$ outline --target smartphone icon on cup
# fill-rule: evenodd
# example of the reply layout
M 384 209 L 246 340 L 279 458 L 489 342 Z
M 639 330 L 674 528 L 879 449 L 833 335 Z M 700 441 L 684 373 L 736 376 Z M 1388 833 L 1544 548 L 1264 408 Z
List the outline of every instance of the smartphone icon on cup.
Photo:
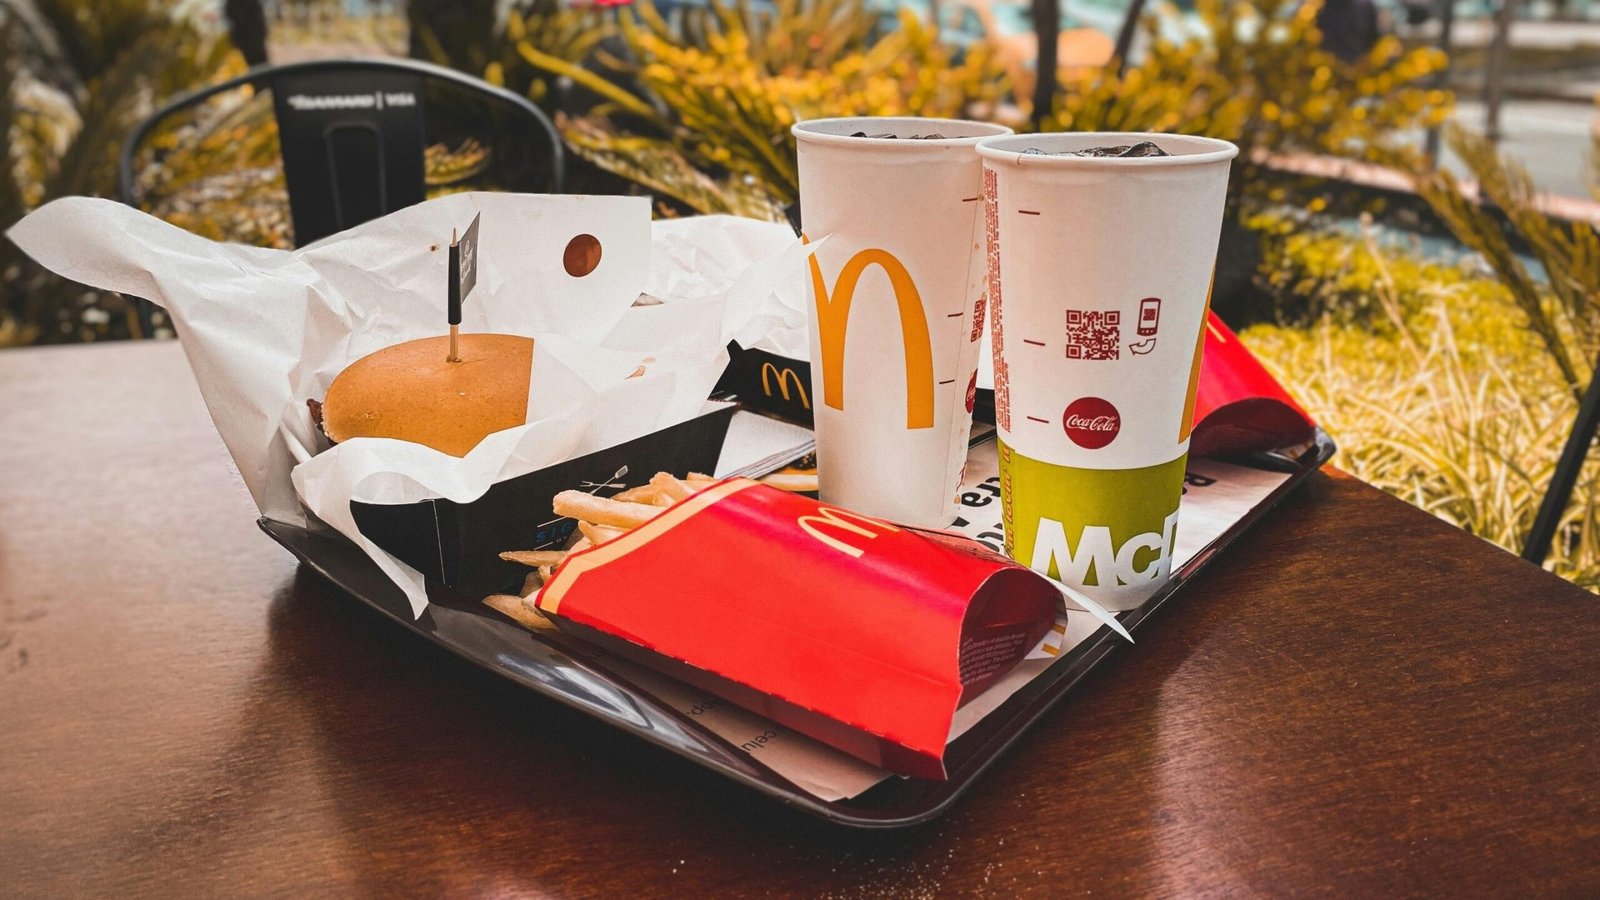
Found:
M 1147 298 L 1141 301 L 1137 323 L 1137 334 L 1143 337 L 1153 336 L 1157 333 L 1159 321 L 1159 314 L 1161 302 L 1159 298 Z

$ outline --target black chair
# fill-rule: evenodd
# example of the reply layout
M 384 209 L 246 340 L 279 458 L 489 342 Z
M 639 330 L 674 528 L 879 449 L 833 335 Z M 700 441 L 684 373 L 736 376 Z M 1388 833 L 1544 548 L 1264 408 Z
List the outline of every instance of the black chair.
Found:
M 1542 564 L 1548 555 L 1562 516 L 1573 493 L 1577 480 L 1600 425 L 1600 362 L 1598 362 L 1582 398 L 1572 429 L 1568 435 L 1553 473 L 1550 485 L 1537 512 L 1522 554 L 1524 559 L 1537 565 Z
M 118 170 L 121 201 L 137 208 L 141 202 L 135 159 L 148 142 L 187 110 L 198 115 L 208 101 L 246 86 L 270 93 L 294 246 L 298 247 L 425 199 L 430 185 L 429 148 L 467 147 L 467 163 L 445 163 L 493 179 L 492 189 L 561 193 L 566 172 L 561 141 L 549 118 L 526 98 L 461 73 L 433 65 L 402 59 L 343 59 L 258 67 L 236 78 L 184 94 L 155 112 L 135 129 L 122 145 Z M 467 179 L 433 178 L 436 190 L 475 188 Z M 240 129 L 267 125 L 264 108 L 246 122 L 224 122 Z M 141 325 L 151 334 L 151 304 L 141 303 Z M 169 139 L 187 153 L 195 142 L 179 136 Z M 225 148 L 227 134 L 212 142 Z

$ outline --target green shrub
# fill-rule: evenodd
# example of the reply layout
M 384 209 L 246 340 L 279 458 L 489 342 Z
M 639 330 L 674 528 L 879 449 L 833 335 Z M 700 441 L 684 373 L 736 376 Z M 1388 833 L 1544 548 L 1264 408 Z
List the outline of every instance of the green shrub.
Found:
M 115 196 L 116 155 L 123 137 L 163 97 L 205 82 L 229 64 L 225 36 L 191 16 L 176 13 L 159 0 L 36 0 L 25 17 L 9 6 L 0 6 L 0 123 L 5 123 L 4 165 L 0 167 L 0 226 L 6 226 L 45 201 L 67 195 Z M 118 296 L 89 291 L 51 275 L 29 262 L 8 240 L 0 243 L 0 341 L 26 342 L 89 341 L 138 333 L 131 307 Z
M 1475 260 L 1465 255 L 1453 262 L 1426 259 L 1414 236 L 1381 242 L 1374 237 L 1359 240 L 1349 232 L 1317 224 L 1314 218 L 1277 212 L 1251 215 L 1244 224 L 1262 240 L 1262 263 L 1255 276 L 1255 286 L 1270 300 L 1272 316 L 1279 324 L 1308 326 L 1327 316 L 1337 322 L 1392 333 L 1395 325 L 1379 295 L 1388 296 L 1405 317 L 1448 297 L 1454 302 L 1509 304 L 1510 295 L 1499 281 L 1482 274 Z M 1369 236 L 1373 227 L 1369 218 L 1360 225 Z

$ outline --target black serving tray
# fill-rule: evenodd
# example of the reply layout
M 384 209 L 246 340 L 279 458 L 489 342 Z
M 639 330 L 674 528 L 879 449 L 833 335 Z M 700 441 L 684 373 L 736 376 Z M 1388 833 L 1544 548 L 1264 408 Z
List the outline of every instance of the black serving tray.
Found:
M 942 815 L 1030 727 L 1124 641 L 1104 626 L 951 744 L 946 759 L 950 778 L 943 782 L 894 777 L 852 799 L 828 802 L 816 799 L 743 752 L 606 668 L 604 656 L 571 652 L 482 604 L 481 598 L 430 585 L 430 605 L 421 618 L 413 620 L 407 598 L 356 545 L 334 532 L 317 532 L 262 517 L 260 527 L 312 569 L 409 630 L 528 689 L 593 716 L 743 784 L 764 795 L 845 827 L 888 829 L 920 824 Z M 1200 551 L 1142 606 L 1119 616 L 1130 633 L 1140 625 L 1333 455 L 1334 443 L 1319 428 L 1311 445 L 1295 456 L 1270 452 L 1228 461 L 1288 473 L 1292 476 L 1222 535 Z

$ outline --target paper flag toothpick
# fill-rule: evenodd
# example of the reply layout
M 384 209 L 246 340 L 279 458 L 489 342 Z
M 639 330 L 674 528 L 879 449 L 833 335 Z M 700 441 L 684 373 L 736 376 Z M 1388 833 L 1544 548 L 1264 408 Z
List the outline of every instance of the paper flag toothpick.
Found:
M 449 249 L 448 322 L 452 325 L 459 325 L 461 321 L 461 302 L 471 291 L 476 283 L 478 264 L 478 242 L 480 215 L 475 217 L 459 240 L 452 242 Z

